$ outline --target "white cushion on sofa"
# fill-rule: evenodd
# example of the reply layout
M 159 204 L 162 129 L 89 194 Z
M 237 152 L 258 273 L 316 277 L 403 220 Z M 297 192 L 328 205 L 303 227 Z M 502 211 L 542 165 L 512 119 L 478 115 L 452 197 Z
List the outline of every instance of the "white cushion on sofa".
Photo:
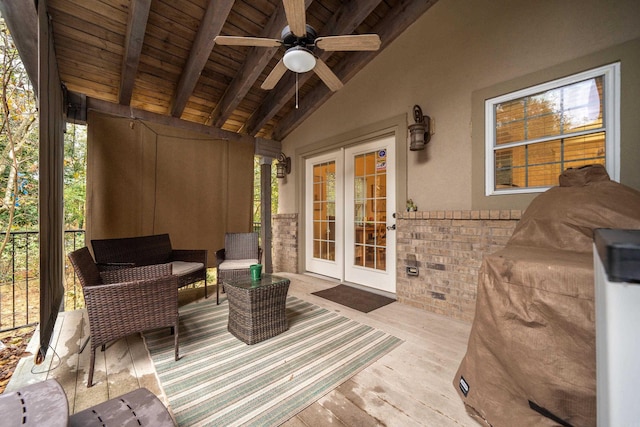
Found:
M 230 270 L 243 269 L 247 269 L 254 264 L 258 264 L 258 259 L 241 259 L 237 260 L 226 260 L 217 266 L 219 270 Z
M 204 267 L 204 263 L 194 262 L 177 261 L 173 261 L 170 263 L 172 266 L 172 274 L 179 276 L 185 275 L 199 270 Z

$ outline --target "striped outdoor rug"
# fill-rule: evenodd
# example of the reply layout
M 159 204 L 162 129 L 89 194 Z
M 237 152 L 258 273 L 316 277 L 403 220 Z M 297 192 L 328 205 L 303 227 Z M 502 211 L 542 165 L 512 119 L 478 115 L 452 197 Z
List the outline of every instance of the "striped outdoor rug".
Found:
M 401 343 L 400 339 L 289 295 L 287 302 L 287 312 L 290 328 L 284 333 L 268 340 L 250 346 L 240 341 L 227 331 L 228 306 L 226 301 L 218 306 L 211 300 L 189 304 L 180 309 L 180 360 L 176 363 L 173 358 L 173 339 L 165 330 L 144 334 L 154 364 L 173 411 L 180 426 L 221 426 L 244 425 L 267 426 L 281 424 L 382 356 Z

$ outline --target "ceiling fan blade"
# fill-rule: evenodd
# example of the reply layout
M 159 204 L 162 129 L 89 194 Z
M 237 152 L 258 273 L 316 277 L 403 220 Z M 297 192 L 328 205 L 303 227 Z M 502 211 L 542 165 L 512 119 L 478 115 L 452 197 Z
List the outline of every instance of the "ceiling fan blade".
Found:
M 315 42 L 316 46 L 326 51 L 374 51 L 379 49 L 381 44 L 380 37 L 376 34 L 364 34 L 360 35 L 350 35 L 336 36 L 318 37 Z
M 214 40 L 216 44 L 224 45 L 239 46 L 246 46 L 269 47 L 281 47 L 281 42 L 280 40 L 265 38 L 250 37 L 234 36 L 217 36 Z
M 270 90 L 274 88 L 287 70 L 286 66 L 284 64 L 283 60 L 281 59 L 265 79 L 261 86 L 262 89 L 266 90 Z
M 283 0 L 283 4 L 285 12 L 290 29 L 293 33 L 295 35 L 299 37 L 304 37 L 306 34 L 306 19 L 305 14 L 306 12 L 304 0 Z
M 316 65 L 313 70 L 319 77 L 327 86 L 331 91 L 336 91 L 342 88 L 343 86 L 342 82 L 339 79 L 327 65 L 320 59 L 316 57 Z

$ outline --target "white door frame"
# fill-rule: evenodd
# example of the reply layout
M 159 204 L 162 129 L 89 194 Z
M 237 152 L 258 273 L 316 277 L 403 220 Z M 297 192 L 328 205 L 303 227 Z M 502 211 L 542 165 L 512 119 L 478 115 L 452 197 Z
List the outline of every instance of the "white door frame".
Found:
M 404 208 L 404 201 L 407 197 L 408 139 L 408 117 L 407 112 L 381 121 L 313 142 L 295 148 L 293 159 L 296 191 L 296 205 L 298 214 L 298 272 L 306 272 L 306 217 L 305 180 L 306 176 L 305 165 L 306 159 L 326 153 L 338 150 L 372 140 L 389 136 L 395 138 L 396 156 L 396 212 Z

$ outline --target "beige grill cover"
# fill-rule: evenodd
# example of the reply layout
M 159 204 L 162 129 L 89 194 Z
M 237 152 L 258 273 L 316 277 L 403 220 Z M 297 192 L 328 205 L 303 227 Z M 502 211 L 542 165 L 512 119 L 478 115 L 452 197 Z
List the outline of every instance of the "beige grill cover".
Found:
M 640 229 L 640 192 L 609 180 L 602 166 L 565 171 L 560 180 L 562 186 L 553 188 L 537 197 L 527 209 L 504 250 L 484 258 L 479 277 L 475 315 L 467 350 L 453 382 L 470 415 L 483 424 L 498 426 L 560 425 L 530 409 L 530 401 L 571 426 L 596 426 L 595 319 L 592 243 L 594 228 L 621 228 Z

